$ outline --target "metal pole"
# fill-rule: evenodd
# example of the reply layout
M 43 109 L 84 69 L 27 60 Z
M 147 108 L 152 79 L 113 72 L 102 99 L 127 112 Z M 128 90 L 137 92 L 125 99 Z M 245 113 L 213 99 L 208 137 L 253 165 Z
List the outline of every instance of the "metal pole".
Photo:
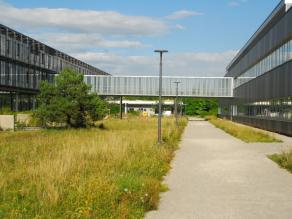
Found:
M 178 127 L 178 111 L 177 107 L 178 97 L 178 83 L 176 83 L 176 93 L 175 106 L 175 110 L 176 124 Z
M 19 110 L 19 95 L 17 92 L 15 95 L 15 112 L 18 112 Z
M 183 112 L 182 114 L 183 110 L 183 100 L 181 98 L 180 103 L 180 115 L 182 118 Z
M 159 81 L 159 104 L 158 121 L 158 143 L 161 144 L 161 126 L 162 120 L 161 122 L 162 118 L 162 51 L 160 54 L 160 64 Z
M 123 109 L 122 111 L 123 98 L 124 97 L 120 96 L 120 118 L 122 121 L 123 117 Z
M 160 62 L 159 79 L 159 97 L 158 118 L 158 144 L 160 144 L 162 143 L 161 136 L 161 132 L 162 116 L 162 59 L 163 53 L 169 52 L 166 50 L 156 50 L 154 51 L 160 54 Z

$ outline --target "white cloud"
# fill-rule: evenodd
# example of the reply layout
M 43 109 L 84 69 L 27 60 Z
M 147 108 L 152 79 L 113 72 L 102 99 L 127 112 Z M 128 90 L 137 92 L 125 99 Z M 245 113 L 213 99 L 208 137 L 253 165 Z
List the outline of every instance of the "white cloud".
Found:
M 185 28 L 183 25 L 177 24 L 176 23 L 175 28 L 180 30 L 184 30 Z
M 166 17 L 168 19 L 172 20 L 176 20 L 185 18 L 190 17 L 203 15 L 203 13 L 197 12 L 195 11 L 182 10 L 174 12 Z
M 179 24 L 169 24 L 165 19 L 161 19 L 142 16 L 131 16 L 112 11 L 75 10 L 62 8 L 58 9 L 38 8 L 17 8 L 13 6 L 5 4 L 0 0 L 0 19 L 2 23 L 25 32 L 34 32 L 33 37 L 52 46 L 68 53 L 73 56 L 108 72 L 113 74 L 128 75 L 157 75 L 158 69 L 158 56 L 153 54 L 153 56 L 131 56 L 117 53 L 107 52 L 92 52 L 95 51 L 100 51 L 100 48 L 142 48 L 151 46 L 136 40 L 129 40 L 129 35 L 141 35 L 146 36 L 166 33 L 172 25 L 177 29 L 183 30 L 185 27 Z M 228 51 L 219 53 L 170 53 L 165 56 L 164 65 L 164 75 L 191 76 L 223 76 L 225 73 L 225 67 L 235 55 L 237 51 Z M 187 17 L 203 15 L 201 13 L 193 11 L 182 10 L 173 13 L 166 18 L 173 20 L 182 19 Z
M 245 3 L 249 1 L 247 0 L 236 0 L 228 2 L 228 6 L 231 7 L 237 7 L 241 5 L 243 3 Z
M 236 54 L 238 51 L 226 51 L 219 53 L 177 53 L 173 54 L 169 53 L 164 56 L 164 75 L 183 76 L 205 76 L 209 77 L 214 76 L 223 76 L 225 73 L 225 68 Z M 88 52 L 86 53 L 72 54 L 76 57 L 82 60 L 97 66 L 112 74 L 119 75 L 157 75 L 158 69 L 158 56 L 127 56 L 111 53 L 100 53 Z
M 43 33 L 41 34 L 34 34 L 33 37 L 38 40 L 47 44 L 55 48 L 61 48 L 67 52 L 77 52 L 86 51 L 90 49 L 97 48 L 143 48 L 150 47 L 150 45 L 146 45 L 139 41 L 127 40 L 108 40 L 97 34 L 72 33 Z
M 79 10 L 63 8 L 52 9 L 46 8 L 19 8 L 0 2 L 0 17 L 1 23 L 8 25 L 15 28 L 30 29 L 59 29 L 63 31 L 81 32 L 90 33 L 108 34 L 127 35 L 153 35 L 165 33 L 168 29 L 168 26 L 161 20 L 150 17 L 140 16 L 131 16 L 122 14 L 118 12 L 112 11 Z
M 236 7 L 240 5 L 240 3 L 235 1 L 232 1 L 228 3 L 228 6 L 232 7 Z

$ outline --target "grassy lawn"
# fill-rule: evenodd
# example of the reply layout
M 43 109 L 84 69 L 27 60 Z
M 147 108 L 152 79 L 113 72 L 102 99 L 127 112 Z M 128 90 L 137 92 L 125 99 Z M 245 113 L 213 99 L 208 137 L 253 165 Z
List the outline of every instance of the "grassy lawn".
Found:
M 140 118 L 131 118 L 123 121 L 112 119 L 105 121 L 103 129 L 76 130 L 53 130 L 34 132 L 18 132 L 12 133 L 0 132 L 0 218 L 136 218 L 141 218 L 147 210 L 156 209 L 159 199 L 159 192 L 166 189 L 160 182 L 170 168 L 169 164 L 177 147 L 183 129 L 187 122 L 186 120 L 181 120 L 179 129 L 176 129 L 172 119 L 163 119 L 163 139 L 165 143 L 161 146 L 156 145 L 156 119 Z
M 239 124 L 226 120 L 221 119 L 214 117 L 209 117 L 209 122 L 213 124 L 214 126 L 223 130 L 227 133 L 243 141 L 248 143 L 261 142 L 268 142 L 266 143 L 273 142 L 281 142 L 281 141 L 270 135 L 266 132 L 257 130 L 257 129 Z
M 284 152 L 280 154 L 276 154 L 268 156 L 269 158 L 275 162 L 281 167 L 285 169 L 286 169 L 292 173 L 292 151 L 288 152 Z

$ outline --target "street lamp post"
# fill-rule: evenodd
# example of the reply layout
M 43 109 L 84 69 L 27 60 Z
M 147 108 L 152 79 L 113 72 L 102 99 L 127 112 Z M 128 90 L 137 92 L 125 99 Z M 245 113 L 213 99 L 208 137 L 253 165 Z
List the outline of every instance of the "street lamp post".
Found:
M 173 82 L 176 84 L 176 91 L 175 106 L 175 114 L 176 124 L 178 127 L 178 85 L 182 82 L 175 81 L 177 82 Z
M 158 144 L 160 144 L 162 143 L 161 138 L 161 128 L 162 112 L 162 59 L 163 53 L 167 53 L 169 51 L 165 50 L 157 50 L 153 51 L 160 54 L 160 63 L 159 80 L 159 97 L 158 118 Z
M 120 118 L 122 121 L 123 117 L 123 96 L 120 96 Z

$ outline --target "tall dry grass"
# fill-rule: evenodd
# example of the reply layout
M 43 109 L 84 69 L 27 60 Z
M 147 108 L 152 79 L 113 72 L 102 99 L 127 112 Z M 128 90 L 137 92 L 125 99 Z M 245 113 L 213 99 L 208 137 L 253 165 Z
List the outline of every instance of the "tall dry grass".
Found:
M 34 132 L 0 133 L 0 218 L 139 218 L 143 217 L 145 211 L 156 208 L 159 200 L 159 193 L 161 189 L 161 180 L 169 169 L 169 163 L 177 146 L 183 129 L 186 124 L 186 120 L 182 120 L 177 130 L 172 119 L 164 119 L 163 127 L 163 138 L 165 143 L 161 146 L 156 145 L 156 119 L 132 118 L 124 121 L 112 119 L 104 122 L 105 129 L 75 130 L 53 130 Z

